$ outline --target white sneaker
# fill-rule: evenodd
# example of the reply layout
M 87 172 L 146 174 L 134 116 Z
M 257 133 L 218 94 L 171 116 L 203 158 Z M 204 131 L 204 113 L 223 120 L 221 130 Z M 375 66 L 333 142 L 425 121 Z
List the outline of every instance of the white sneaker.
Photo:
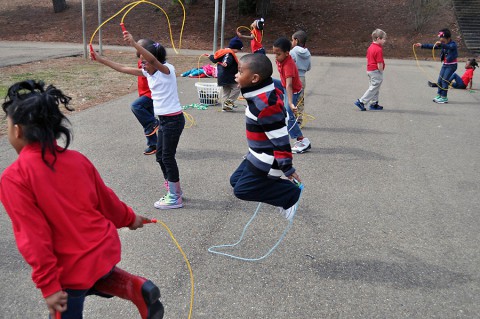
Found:
M 292 148 L 292 152 L 297 154 L 304 153 L 310 149 L 311 149 L 311 144 L 308 138 L 304 138 L 304 139 L 300 141 L 296 141 L 293 147 Z
M 287 209 L 283 209 L 282 207 L 277 207 L 278 210 L 280 214 L 281 214 L 289 221 L 291 221 L 295 215 L 295 214 L 297 210 L 297 204 L 296 204 L 291 207 Z

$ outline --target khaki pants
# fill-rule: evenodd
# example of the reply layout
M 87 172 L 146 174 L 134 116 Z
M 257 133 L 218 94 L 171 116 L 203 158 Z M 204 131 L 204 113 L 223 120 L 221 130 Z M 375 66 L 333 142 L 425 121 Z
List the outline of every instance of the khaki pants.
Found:
M 235 102 L 240 94 L 240 89 L 237 84 L 228 84 L 230 85 L 226 85 L 222 86 L 222 100 L 224 104 L 227 100 L 229 100 L 233 103 Z
M 302 83 L 302 88 L 303 88 L 298 98 L 297 107 L 297 111 L 296 116 L 298 125 L 302 125 L 304 111 L 305 109 L 305 101 L 304 101 L 306 85 L 306 80 L 305 76 L 300 76 L 300 79 Z
M 369 78 L 369 87 L 365 94 L 360 98 L 360 102 L 364 103 L 365 107 L 366 106 L 370 103 L 375 104 L 373 103 L 378 102 L 380 88 L 383 81 L 383 73 L 378 70 L 374 70 L 376 71 L 371 71 L 367 72 L 367 74 Z

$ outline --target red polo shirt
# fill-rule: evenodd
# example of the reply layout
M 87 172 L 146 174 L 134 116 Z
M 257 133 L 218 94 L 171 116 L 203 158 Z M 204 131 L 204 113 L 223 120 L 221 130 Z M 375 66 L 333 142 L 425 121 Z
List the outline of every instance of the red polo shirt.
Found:
M 143 76 L 139 76 L 138 79 L 138 92 L 139 96 L 146 96 L 150 98 L 151 98 L 151 92 L 149 88 L 147 78 Z M 141 61 L 142 60 L 138 60 L 138 68 L 142 69 Z
M 251 45 L 252 53 L 253 53 L 262 48 L 262 40 L 263 36 L 262 31 L 256 28 L 252 28 L 254 29 L 251 32 L 252 36 L 254 37 L 251 41 Z
M 383 56 L 383 50 L 382 46 L 376 43 L 372 42 L 372 43 L 369 48 L 368 47 L 366 58 L 367 56 L 367 71 L 373 71 L 378 70 L 378 63 L 383 63 L 385 67 L 385 64 Z
M 284 88 L 286 88 L 286 78 L 292 78 L 292 83 L 293 93 L 297 93 L 301 91 L 302 87 L 302 83 L 300 79 L 297 67 L 292 57 L 289 54 L 284 61 L 280 62 L 276 61 L 277 67 L 280 74 L 281 83 Z

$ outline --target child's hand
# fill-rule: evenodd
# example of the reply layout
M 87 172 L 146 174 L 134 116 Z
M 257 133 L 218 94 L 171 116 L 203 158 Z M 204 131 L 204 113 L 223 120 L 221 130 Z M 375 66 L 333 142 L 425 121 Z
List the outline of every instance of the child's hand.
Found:
M 124 41 L 128 44 L 132 46 L 135 44 L 134 38 L 133 37 L 128 31 L 124 31 L 123 34 Z
M 224 67 L 227 67 L 228 66 L 226 62 L 221 62 L 223 63 L 218 63 Z
M 59 291 L 45 298 L 45 301 L 47 305 L 51 318 L 55 318 L 56 311 L 57 312 L 62 312 L 66 311 L 67 307 L 67 302 L 68 294 L 63 291 Z
M 288 179 L 292 181 L 296 180 L 297 181 L 301 183 L 301 180 L 299 176 L 295 171 L 292 175 L 288 176 Z
M 140 215 L 136 215 L 135 221 L 129 226 L 129 229 L 134 230 L 139 229 L 137 228 L 142 228 L 144 224 L 144 221 L 149 221 L 151 220 L 147 218 Z
M 297 106 L 296 106 L 292 103 L 290 103 L 290 107 L 293 113 L 296 113 L 298 109 Z
M 422 44 L 420 43 L 415 43 L 414 46 L 417 47 L 421 47 Z
M 204 56 L 209 57 L 211 55 L 207 53 L 205 53 L 201 56 Z
M 242 33 L 237 30 L 236 32 L 238 37 L 242 37 Z
M 437 41 L 436 43 L 435 41 L 434 47 L 441 45 L 443 43 L 441 41 Z
M 90 50 L 90 59 L 93 61 L 98 60 L 98 56 L 99 57 L 96 51 L 94 50 Z

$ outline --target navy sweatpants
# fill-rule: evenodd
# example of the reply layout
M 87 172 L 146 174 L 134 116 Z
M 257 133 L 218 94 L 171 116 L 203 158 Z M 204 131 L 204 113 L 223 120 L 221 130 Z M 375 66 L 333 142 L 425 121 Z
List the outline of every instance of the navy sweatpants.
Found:
M 261 202 L 286 209 L 294 205 L 299 199 L 301 191 L 295 184 L 288 180 L 282 179 L 274 179 L 259 175 L 250 169 L 247 164 L 247 160 L 244 160 L 230 178 L 230 183 L 234 189 L 234 195 L 241 200 Z

